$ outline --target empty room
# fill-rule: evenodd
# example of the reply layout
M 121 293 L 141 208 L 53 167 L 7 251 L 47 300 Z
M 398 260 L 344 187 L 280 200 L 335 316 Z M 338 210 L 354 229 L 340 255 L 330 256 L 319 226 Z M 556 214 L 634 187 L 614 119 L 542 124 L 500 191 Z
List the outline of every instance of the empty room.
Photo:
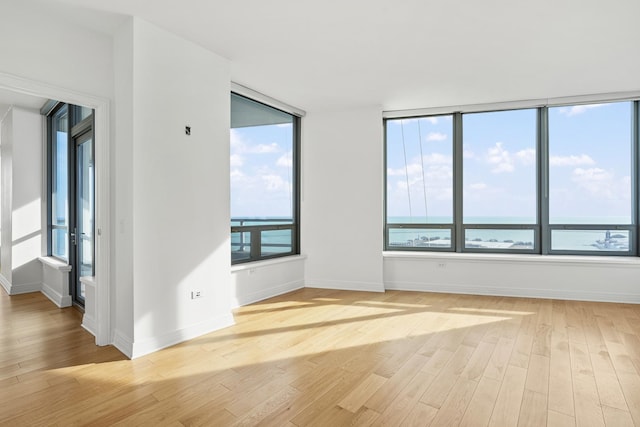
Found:
M 235 2 L 205 1 L 0 0 L 0 425 L 343 426 L 640 426 L 640 57 L 638 51 L 640 3 L 633 1 L 452 2 L 416 1 L 295 2 L 290 0 Z

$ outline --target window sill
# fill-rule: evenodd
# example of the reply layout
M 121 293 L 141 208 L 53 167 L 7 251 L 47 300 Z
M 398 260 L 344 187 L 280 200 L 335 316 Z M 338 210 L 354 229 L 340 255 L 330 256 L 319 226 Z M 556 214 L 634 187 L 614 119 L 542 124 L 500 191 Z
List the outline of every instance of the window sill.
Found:
M 285 263 L 300 261 L 306 259 L 306 255 L 293 255 L 289 256 L 281 257 L 268 260 L 260 261 L 249 262 L 231 266 L 231 273 L 270 266 Z
M 572 264 L 583 265 L 613 265 L 623 267 L 640 267 L 640 257 L 628 256 L 590 256 L 566 255 L 512 254 L 484 253 L 425 252 L 424 252 L 383 251 L 383 258 L 388 259 L 411 259 L 461 261 L 472 262 L 526 263 L 556 264 L 567 265 Z
M 44 257 L 39 257 L 38 260 L 44 265 L 56 270 L 63 272 L 69 272 L 72 270 L 72 266 L 61 260 L 57 258 L 49 256 Z

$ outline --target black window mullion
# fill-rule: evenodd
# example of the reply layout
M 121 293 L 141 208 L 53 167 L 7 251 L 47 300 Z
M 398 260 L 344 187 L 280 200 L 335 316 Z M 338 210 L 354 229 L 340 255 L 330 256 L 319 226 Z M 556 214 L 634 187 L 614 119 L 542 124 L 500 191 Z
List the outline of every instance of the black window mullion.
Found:
M 538 223 L 540 227 L 540 231 L 538 236 L 539 254 L 548 254 L 550 250 L 549 210 L 549 154 L 548 113 L 548 107 L 542 107 L 538 109 L 537 144 L 538 151 L 537 160 L 538 188 Z
M 632 242 L 633 252 L 636 256 L 640 256 L 640 174 L 640 101 L 633 102 L 632 127 L 632 151 L 631 156 L 633 164 L 632 169 L 633 179 L 631 180 L 633 201 L 632 199 L 632 221 L 636 231 L 631 235 L 634 237 Z
M 453 247 L 456 252 L 462 252 L 464 248 L 464 241 L 465 243 L 463 224 L 463 143 L 462 114 L 458 112 L 454 114 L 453 119 L 453 180 L 454 232 Z

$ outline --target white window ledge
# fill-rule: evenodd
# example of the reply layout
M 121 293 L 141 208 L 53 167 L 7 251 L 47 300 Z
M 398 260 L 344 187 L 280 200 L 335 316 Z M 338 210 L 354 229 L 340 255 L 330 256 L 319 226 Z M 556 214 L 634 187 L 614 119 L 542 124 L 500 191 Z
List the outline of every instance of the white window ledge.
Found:
M 44 265 L 56 270 L 63 272 L 68 272 L 72 270 L 72 266 L 61 260 L 57 258 L 49 256 L 44 257 L 39 257 L 38 260 Z
M 493 262 L 516 263 L 547 263 L 562 264 L 566 265 L 570 264 L 591 265 L 613 265 L 623 267 L 640 267 L 640 257 L 628 256 L 591 256 L 569 255 L 548 255 L 526 254 L 478 253 L 463 253 L 426 251 L 422 252 L 412 251 L 383 251 L 383 258 L 388 259 L 411 259 L 461 261 L 472 262 Z
M 306 259 L 306 255 L 294 255 L 290 256 L 280 257 L 276 258 L 267 260 L 250 262 L 233 265 L 231 267 L 231 272 L 245 271 L 246 270 L 260 268 L 283 263 L 295 262 L 300 261 Z
M 84 285 L 96 286 L 95 277 L 93 276 L 81 276 L 79 279 L 81 283 L 86 284 Z

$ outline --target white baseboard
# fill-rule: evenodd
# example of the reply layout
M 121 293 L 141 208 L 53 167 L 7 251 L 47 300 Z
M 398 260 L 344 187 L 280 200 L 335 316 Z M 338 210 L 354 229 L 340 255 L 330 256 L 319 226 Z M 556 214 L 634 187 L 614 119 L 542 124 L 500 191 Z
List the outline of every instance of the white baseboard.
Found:
M 72 299 L 70 295 L 64 296 L 46 284 L 42 284 L 41 292 L 51 300 L 55 304 L 60 308 L 69 307 L 72 305 Z
M 130 358 L 137 358 L 176 344 L 186 341 L 211 332 L 233 325 L 234 321 L 232 314 L 228 313 L 211 320 L 159 336 L 154 337 L 139 341 L 133 341 L 130 354 L 126 352 L 117 345 L 115 346 L 118 348 Z
M 237 296 L 234 302 L 234 308 L 250 304 L 270 298 L 304 288 L 304 280 L 297 280 L 291 282 L 261 290 L 261 291 L 245 295 L 241 295 Z
M 132 339 L 127 336 L 116 330 L 114 334 L 113 345 L 126 356 L 130 359 L 132 358 L 133 350 L 133 343 Z M 84 318 L 83 321 L 84 324 Z
M 8 280 L 4 275 L 0 274 L 0 284 L 4 289 L 8 295 L 11 295 L 11 284 Z
M 85 313 L 83 316 L 83 318 L 81 326 L 95 337 L 96 333 L 97 325 L 94 317 L 90 316 Z
M 384 287 L 388 290 L 415 291 L 445 293 L 497 296 L 536 298 L 565 300 L 624 303 L 640 304 L 640 294 L 628 294 L 574 290 L 536 289 L 512 288 L 464 285 L 456 284 L 445 284 L 417 282 L 387 282 Z
M 38 282 L 34 283 L 19 284 L 17 285 L 13 284 L 9 284 L 9 290 L 7 291 L 9 295 L 16 295 L 30 293 L 34 292 L 38 292 L 42 290 L 42 283 Z M 3 286 L 6 289 L 5 283 Z
M 342 290 L 375 292 L 384 292 L 385 288 L 383 283 L 348 281 L 339 281 L 319 279 L 307 279 L 305 282 L 307 287 L 314 288 L 329 289 Z

